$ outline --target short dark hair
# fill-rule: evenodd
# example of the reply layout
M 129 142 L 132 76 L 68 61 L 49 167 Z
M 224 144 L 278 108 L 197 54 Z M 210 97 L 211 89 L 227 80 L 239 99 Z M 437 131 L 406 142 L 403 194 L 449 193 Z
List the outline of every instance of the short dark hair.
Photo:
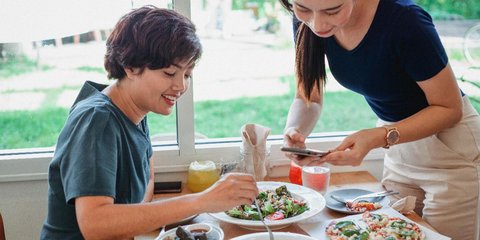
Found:
M 152 6 L 145 6 L 132 11 L 121 18 L 108 38 L 106 43 L 107 49 L 104 60 L 104 66 L 108 74 L 108 79 L 123 79 L 126 75 L 124 68 L 140 68 L 141 73 L 146 67 L 153 70 L 168 67 L 176 63 L 187 60 L 191 62 L 195 62 L 201 57 L 202 49 L 194 24 L 187 18 L 172 10 L 166 9 L 162 9 Z

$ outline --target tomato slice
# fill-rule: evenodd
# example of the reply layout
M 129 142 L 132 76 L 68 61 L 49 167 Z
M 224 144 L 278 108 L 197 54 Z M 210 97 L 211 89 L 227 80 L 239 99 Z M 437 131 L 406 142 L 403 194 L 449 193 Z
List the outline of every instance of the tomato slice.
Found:
M 268 220 L 272 221 L 284 219 L 284 214 L 282 212 L 278 211 L 276 212 L 275 212 L 265 217 Z

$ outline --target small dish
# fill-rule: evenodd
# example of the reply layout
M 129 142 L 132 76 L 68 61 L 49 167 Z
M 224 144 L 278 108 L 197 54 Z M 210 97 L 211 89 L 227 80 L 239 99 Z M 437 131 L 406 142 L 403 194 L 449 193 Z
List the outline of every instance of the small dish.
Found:
M 213 226 L 209 224 L 203 223 L 197 223 L 195 224 L 188 225 L 184 228 L 187 230 L 191 232 L 192 233 L 197 232 L 201 234 L 205 233 L 207 236 L 211 236 L 213 233 Z
M 341 203 L 331 198 L 331 195 L 336 195 L 344 199 L 352 199 L 358 196 L 365 194 L 373 193 L 374 192 L 362 189 L 340 189 L 335 191 L 327 192 L 325 196 L 326 207 L 332 210 L 343 213 L 352 214 L 357 214 L 363 212 L 352 211 L 348 209 L 344 203 Z M 382 206 L 382 208 L 388 207 L 390 202 L 388 198 L 382 197 L 377 197 L 375 198 L 365 199 L 371 202 L 379 202 Z
M 223 240 L 224 238 L 224 233 L 222 229 L 221 228 L 211 224 L 205 223 L 198 223 L 194 224 L 186 225 L 182 226 L 182 227 L 188 230 L 196 229 L 200 228 L 204 229 L 206 228 L 210 228 L 211 230 L 212 231 L 208 233 L 208 240 Z M 176 236 L 176 232 L 177 228 L 173 228 L 158 236 L 155 240 L 174 240 Z
M 192 216 L 185 218 L 175 223 L 170 224 L 166 226 L 166 229 L 169 229 L 174 228 L 181 225 L 186 225 L 190 223 L 194 218 L 198 216 L 199 215 L 192 215 Z

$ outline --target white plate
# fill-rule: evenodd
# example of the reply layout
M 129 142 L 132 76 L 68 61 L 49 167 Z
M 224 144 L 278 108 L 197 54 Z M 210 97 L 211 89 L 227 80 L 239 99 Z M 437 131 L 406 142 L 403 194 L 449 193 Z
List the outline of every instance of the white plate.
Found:
M 350 211 L 346 206 L 346 205 L 335 200 L 330 197 L 332 195 L 336 195 L 342 198 L 347 199 L 352 199 L 358 196 L 366 194 L 373 193 L 374 192 L 366 190 L 360 189 L 340 189 L 331 192 L 327 192 L 325 196 L 326 206 L 330 209 L 339 212 L 350 214 L 357 214 L 362 212 Z M 388 198 L 384 197 L 378 197 L 376 198 L 365 199 L 371 202 L 379 202 L 383 208 L 389 207 L 390 202 Z
M 179 221 L 178 222 L 167 225 L 166 228 L 169 229 L 173 227 L 176 227 L 182 225 L 186 225 L 191 222 L 194 218 L 198 216 L 199 215 L 193 215 L 191 216 L 186 218 Z
M 168 239 L 174 240 L 176 235 L 176 232 L 177 228 L 173 228 L 158 236 L 155 240 L 170 240 Z M 224 233 L 222 229 L 221 228 L 211 224 L 207 224 L 211 226 L 213 230 L 212 235 L 212 240 L 223 240 L 224 238 Z M 184 228 L 188 226 L 192 225 L 196 225 L 194 224 L 190 224 L 190 225 L 186 225 L 182 226 Z
M 327 220 L 320 222 L 304 224 L 298 224 L 302 229 L 311 236 L 319 240 L 327 240 L 329 239 L 325 232 L 326 227 L 333 221 L 339 222 L 340 221 L 344 221 L 348 220 L 353 221 L 359 225 L 364 224 L 361 220 L 362 214 L 356 214 L 354 215 L 349 215 L 345 217 L 331 220 Z M 417 223 L 416 223 L 419 227 L 425 234 L 427 240 L 450 240 L 450 238 L 433 231 Z M 389 207 L 390 208 L 384 208 L 378 209 L 376 213 L 382 213 L 386 214 L 390 217 L 397 217 L 404 220 L 408 222 L 412 222 L 412 221 L 400 213 Z
M 286 185 L 287 189 L 295 199 L 307 201 L 309 209 L 300 215 L 280 220 L 272 221 L 265 221 L 266 224 L 273 230 L 281 229 L 299 221 L 307 219 L 317 214 L 325 208 L 325 200 L 321 194 L 309 188 L 294 184 L 282 182 L 257 182 L 258 190 L 273 190 L 281 186 Z M 235 224 L 247 229 L 258 231 L 265 231 L 264 225 L 258 220 L 250 220 L 240 219 L 229 216 L 224 212 L 222 212 L 209 214 L 213 217 L 219 220 L 233 224 Z
M 300 234 L 285 232 L 273 232 L 275 240 L 293 240 L 291 239 L 300 240 L 314 240 L 316 239 L 309 236 L 308 236 Z M 269 236 L 267 232 L 263 232 L 261 233 L 257 233 L 249 234 L 241 236 L 231 239 L 232 240 L 270 240 Z

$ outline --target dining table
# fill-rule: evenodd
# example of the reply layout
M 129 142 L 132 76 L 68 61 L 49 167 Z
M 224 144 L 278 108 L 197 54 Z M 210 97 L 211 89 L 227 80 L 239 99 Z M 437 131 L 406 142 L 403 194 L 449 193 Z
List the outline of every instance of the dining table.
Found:
M 384 190 L 380 181 L 367 171 L 356 171 L 352 172 L 339 172 L 331 173 L 328 191 L 331 191 L 339 189 L 354 188 L 362 189 L 375 192 Z M 184 224 L 201 223 L 209 223 L 219 226 L 223 231 L 226 239 L 231 239 L 239 236 L 257 232 L 257 231 L 242 228 L 234 224 L 221 221 L 211 216 L 206 212 L 195 217 L 189 222 Z M 331 220 L 348 216 L 344 213 L 338 212 L 325 208 L 314 217 L 326 220 Z M 413 212 L 405 215 L 410 220 L 434 231 L 436 230 L 417 214 Z M 308 235 L 296 222 L 286 227 L 278 230 L 274 230 L 274 232 L 290 232 Z M 154 194 L 154 199 L 162 199 L 181 195 L 191 193 L 184 185 L 181 193 Z M 135 240 L 153 240 L 158 237 L 161 229 L 135 237 Z M 271 178 L 267 177 L 264 181 L 289 182 L 289 177 L 277 177 Z

